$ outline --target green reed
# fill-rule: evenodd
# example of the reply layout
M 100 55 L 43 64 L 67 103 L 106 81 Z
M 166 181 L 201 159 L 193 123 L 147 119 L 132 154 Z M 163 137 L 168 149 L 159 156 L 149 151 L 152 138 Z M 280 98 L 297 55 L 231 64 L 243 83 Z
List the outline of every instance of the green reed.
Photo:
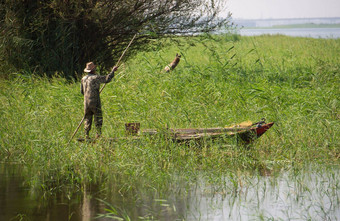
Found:
M 340 63 L 338 53 L 340 49 L 340 40 L 324 39 L 294 38 L 281 36 L 233 37 L 223 36 L 190 37 L 175 38 L 176 44 L 170 40 L 150 43 L 150 52 L 140 52 L 121 66 L 115 79 L 107 85 L 101 96 L 104 114 L 103 137 L 125 137 L 124 125 L 127 122 L 140 122 L 142 128 L 157 128 L 220 127 L 249 120 L 257 121 L 264 117 L 269 121 L 275 121 L 274 127 L 252 145 L 246 148 L 237 144 L 234 139 L 214 143 L 208 140 L 202 144 L 176 144 L 162 136 L 154 139 L 146 137 L 138 141 L 122 141 L 112 144 L 102 140 L 95 144 L 73 142 L 66 144 L 82 117 L 83 99 L 78 81 L 69 82 L 57 75 L 52 78 L 38 77 L 24 73 L 11 75 L 9 80 L 0 79 L 0 119 L 2 123 L 0 127 L 1 145 L 0 153 L 1 161 L 12 161 L 34 166 L 38 176 L 43 176 L 60 184 L 67 183 L 99 182 L 108 179 L 114 173 L 126 178 L 122 185 L 124 190 L 135 188 L 134 183 L 141 177 L 147 178 L 142 185 L 157 188 L 161 187 L 172 174 L 182 175 L 189 180 L 198 173 L 204 173 L 212 179 L 236 169 L 244 171 L 265 168 L 278 168 L 301 165 L 312 162 L 334 164 L 339 164 L 340 105 L 339 101 Z M 177 52 L 183 55 L 177 68 L 172 73 L 166 73 L 162 70 L 174 57 Z M 76 137 L 83 137 L 82 127 Z

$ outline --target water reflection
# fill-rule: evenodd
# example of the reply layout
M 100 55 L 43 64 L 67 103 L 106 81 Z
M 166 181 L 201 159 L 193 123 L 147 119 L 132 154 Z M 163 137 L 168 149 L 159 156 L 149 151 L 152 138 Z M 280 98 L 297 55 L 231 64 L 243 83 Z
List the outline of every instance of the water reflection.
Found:
M 42 191 L 36 191 L 36 189 L 31 187 L 27 182 L 29 179 L 29 174 L 23 172 L 23 167 L 19 165 L 7 164 L 0 164 L 0 220 L 35 220 L 37 221 L 42 220 L 46 221 L 63 220 L 88 220 L 96 214 L 96 209 L 92 204 L 93 200 L 88 198 L 85 191 L 84 198 L 80 193 L 75 193 L 70 197 L 70 193 L 57 193 Z
M 82 220 L 87 221 L 99 217 L 99 220 L 112 220 L 112 217 L 118 217 L 124 220 L 140 220 L 144 219 L 151 220 L 251 220 L 268 219 L 272 220 L 281 219 L 286 220 L 290 219 L 307 220 L 337 220 L 340 215 L 339 168 L 312 169 L 283 171 L 276 173 L 268 169 L 262 169 L 258 175 L 247 175 L 240 173 L 229 173 L 228 177 L 217 183 L 204 177 L 198 178 L 197 182 L 189 185 L 176 177 L 176 181 L 169 183 L 166 191 L 161 191 L 147 185 L 137 185 L 127 189 L 122 193 L 124 186 L 117 177 L 100 186 L 84 186 L 79 189 L 75 188 L 65 191 L 45 191 L 28 184 L 29 174 L 19 165 L 0 164 L 0 220 Z
M 277 177 L 273 176 L 260 176 L 244 177 L 238 180 L 236 185 L 227 180 L 224 188 L 217 191 L 213 185 L 207 185 L 204 183 L 190 195 L 194 196 L 190 199 L 191 213 L 187 216 L 187 220 L 292 220 L 338 220 L 340 216 L 340 193 L 339 189 L 340 185 L 339 176 L 340 171 L 338 167 L 337 169 L 317 170 L 306 170 L 298 173 L 291 171 L 281 172 Z

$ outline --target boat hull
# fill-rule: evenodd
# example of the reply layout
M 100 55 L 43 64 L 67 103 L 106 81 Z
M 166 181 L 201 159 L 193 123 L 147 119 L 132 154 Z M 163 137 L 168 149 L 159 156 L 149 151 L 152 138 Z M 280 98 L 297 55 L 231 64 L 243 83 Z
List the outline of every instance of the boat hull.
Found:
M 232 137 L 236 136 L 241 141 L 246 144 L 250 143 L 261 136 L 274 125 L 274 122 L 268 123 L 263 122 L 247 127 L 238 127 L 216 128 L 200 128 L 178 129 L 166 129 L 160 132 L 154 129 L 147 129 L 140 131 L 132 131 L 127 131 L 127 135 L 131 135 L 130 136 L 118 138 L 100 138 L 108 141 L 131 140 L 137 140 L 143 137 L 148 136 L 152 136 L 160 135 L 172 140 L 175 142 L 186 142 L 191 140 L 196 141 L 207 139 L 216 139 L 226 137 Z M 90 139 L 78 138 L 77 140 L 82 142 L 85 141 L 93 142 L 96 139 Z

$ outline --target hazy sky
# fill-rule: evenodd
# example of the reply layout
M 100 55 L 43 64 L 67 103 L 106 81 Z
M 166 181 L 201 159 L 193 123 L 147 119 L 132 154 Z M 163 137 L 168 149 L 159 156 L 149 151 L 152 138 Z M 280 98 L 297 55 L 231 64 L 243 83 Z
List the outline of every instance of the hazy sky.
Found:
M 232 12 L 232 18 L 257 18 L 291 18 L 324 17 L 340 17 L 340 0 L 228 0 L 228 10 Z

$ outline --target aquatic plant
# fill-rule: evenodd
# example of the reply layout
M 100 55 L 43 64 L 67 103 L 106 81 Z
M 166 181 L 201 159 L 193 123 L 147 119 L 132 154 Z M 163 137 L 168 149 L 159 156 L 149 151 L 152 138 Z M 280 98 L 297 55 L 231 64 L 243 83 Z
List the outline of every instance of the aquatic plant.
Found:
M 67 142 L 82 116 L 82 96 L 79 90 L 79 82 L 70 82 L 56 74 L 53 78 L 40 77 L 23 73 L 13 73 L 9 79 L 0 79 L 0 114 L 1 125 L 0 130 L 0 157 L 1 162 L 12 161 L 31 166 L 46 180 L 53 180 L 55 184 L 72 183 L 79 185 L 84 182 L 98 182 L 108 179 L 113 173 L 118 173 L 126 178 L 122 190 L 132 189 L 138 177 L 147 177 L 148 183 L 141 184 L 157 188 L 164 186 L 172 173 L 188 178 L 202 172 L 212 178 L 236 169 L 244 171 L 265 168 L 283 168 L 293 166 L 297 167 L 313 162 L 339 165 L 339 130 L 340 126 L 339 99 L 340 63 L 338 53 L 340 45 L 339 39 L 314 39 L 277 36 L 243 37 L 236 39 L 226 35 L 211 36 L 183 37 L 174 38 L 178 44 L 164 48 L 161 42 L 150 43 L 151 52 L 140 52 L 120 67 L 119 72 L 113 82 L 107 85 L 101 96 L 103 105 L 104 117 L 103 137 L 125 137 L 124 125 L 127 122 L 140 122 L 142 128 L 158 128 L 221 127 L 247 120 L 256 121 L 264 117 L 276 123 L 272 129 L 247 149 L 239 146 L 234 139 L 213 143 L 208 140 L 200 145 L 193 143 L 187 145 L 174 143 L 163 138 L 153 139 L 146 137 L 138 141 L 124 140 L 111 144 L 103 139 L 94 144 L 89 143 Z M 182 54 L 182 61 L 172 73 L 162 73 L 164 65 L 168 64 L 176 53 Z M 81 129 L 77 136 L 82 136 Z

